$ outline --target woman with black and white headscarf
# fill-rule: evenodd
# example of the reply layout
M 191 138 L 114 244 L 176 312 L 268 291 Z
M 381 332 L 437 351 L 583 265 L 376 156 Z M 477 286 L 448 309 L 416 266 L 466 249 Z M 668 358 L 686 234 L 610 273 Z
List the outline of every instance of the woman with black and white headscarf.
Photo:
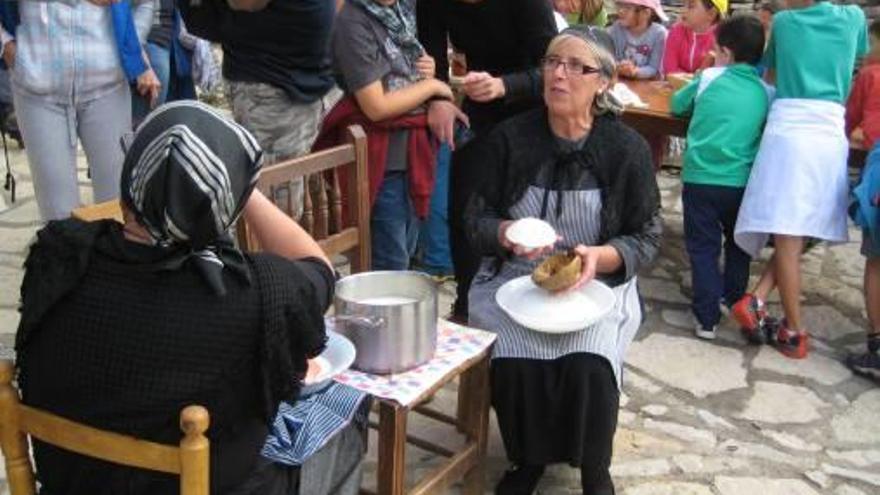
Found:
M 331 266 L 316 242 L 253 188 L 261 166 L 261 151 L 251 134 L 209 107 L 195 102 L 177 102 L 160 107 L 141 124 L 127 153 L 121 179 L 124 226 L 109 220 L 87 223 L 72 219 L 50 222 L 40 233 L 28 256 L 22 290 L 22 316 L 16 339 L 17 363 L 25 403 L 86 424 L 164 443 L 179 442 L 178 413 L 186 404 L 204 404 L 211 416 L 211 493 L 295 494 L 297 469 L 270 463 L 259 455 L 280 401 L 295 399 L 309 359 L 322 351 L 326 339 L 322 314 L 331 300 L 334 278 Z M 34 442 L 34 453 L 44 493 L 129 494 L 177 492 L 175 477 L 108 464 Z M 234 245 L 227 231 L 243 213 L 267 253 L 243 254 Z

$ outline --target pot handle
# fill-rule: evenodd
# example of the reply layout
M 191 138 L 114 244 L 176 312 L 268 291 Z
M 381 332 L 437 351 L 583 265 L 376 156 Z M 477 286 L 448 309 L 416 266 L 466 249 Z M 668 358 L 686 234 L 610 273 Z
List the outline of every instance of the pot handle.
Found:
M 335 315 L 330 318 L 335 322 L 348 322 L 367 327 L 375 331 L 385 325 L 385 319 L 381 317 L 354 315 Z

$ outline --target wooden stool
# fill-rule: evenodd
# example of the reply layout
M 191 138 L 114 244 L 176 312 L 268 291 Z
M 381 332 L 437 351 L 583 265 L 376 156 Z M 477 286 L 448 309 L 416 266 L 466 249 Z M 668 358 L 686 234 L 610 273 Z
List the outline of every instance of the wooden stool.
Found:
M 489 365 L 491 352 L 489 348 L 449 373 L 438 381 L 414 403 L 421 404 L 454 378 L 460 377 L 456 418 L 421 405 L 410 408 L 402 406 L 395 401 L 378 399 L 379 423 L 370 425 L 378 430 L 378 495 L 401 495 L 405 493 L 423 495 L 440 493 L 451 484 L 463 479 L 463 493 L 467 495 L 483 494 L 485 462 L 489 423 Z M 411 410 L 428 418 L 453 426 L 465 435 L 465 444 L 455 452 L 411 435 L 407 435 L 407 419 Z M 407 443 L 448 458 L 444 463 L 419 480 L 414 488 L 407 493 L 405 489 L 405 454 Z M 373 493 L 363 489 L 361 493 Z

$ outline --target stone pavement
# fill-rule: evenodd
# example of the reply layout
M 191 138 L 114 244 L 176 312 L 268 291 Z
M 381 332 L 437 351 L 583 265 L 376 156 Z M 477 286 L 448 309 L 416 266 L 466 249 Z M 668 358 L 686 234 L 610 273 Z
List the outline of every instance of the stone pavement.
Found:
M 840 362 L 848 349 L 861 350 L 865 320 L 861 289 L 863 259 L 858 252 L 859 233 L 852 230 L 852 243 L 831 248 L 820 246 L 805 256 L 805 310 L 815 346 L 807 361 L 789 361 L 770 348 L 746 346 L 733 325 L 726 321 L 715 344 L 695 340 L 689 309 L 690 270 L 684 253 L 679 179 L 666 171 L 659 176 L 666 228 L 660 261 L 640 277 L 647 308 L 646 320 L 628 355 L 612 471 L 620 493 L 631 495 L 810 495 L 814 494 L 863 495 L 880 493 L 880 386 L 850 373 Z M 8 193 L 0 194 L 0 355 L 9 355 L 18 319 L 16 309 L 24 252 L 38 226 L 38 214 L 24 154 L 12 145 L 14 168 L 19 181 L 18 201 L 10 205 Z M 579 494 L 579 472 L 566 466 L 551 467 L 538 489 L 542 495 Z M 507 465 L 497 428 L 493 418 L 488 461 L 488 493 Z M 411 481 L 436 464 L 437 457 L 412 447 L 408 451 L 408 477 Z M 453 445 L 458 439 L 420 418 L 411 419 L 411 430 L 426 438 Z M 437 393 L 434 406 L 453 411 L 454 385 Z M 366 461 L 366 484 L 375 483 L 375 444 Z M 91 198 L 85 174 L 80 170 L 84 203 Z M 443 286 L 444 310 L 451 296 L 451 287 Z

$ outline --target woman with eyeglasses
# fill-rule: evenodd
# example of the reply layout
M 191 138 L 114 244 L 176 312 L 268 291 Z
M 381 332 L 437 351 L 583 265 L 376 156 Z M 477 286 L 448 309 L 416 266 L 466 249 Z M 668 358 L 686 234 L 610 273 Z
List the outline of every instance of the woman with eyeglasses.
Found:
M 657 256 L 662 228 L 659 213 L 659 197 L 647 144 L 642 137 L 619 120 L 620 106 L 607 90 L 615 69 L 614 57 L 592 34 L 581 30 L 566 30 L 551 42 L 542 63 L 544 106 L 501 123 L 484 139 L 474 144 L 475 157 L 485 166 L 484 180 L 466 208 L 465 221 L 471 243 L 483 253 L 482 263 L 469 292 L 470 324 L 498 333 L 491 364 L 491 398 L 511 466 L 497 486 L 496 494 L 531 494 L 548 464 L 563 463 L 580 468 L 583 492 L 590 495 L 610 495 L 615 493 L 609 470 L 617 418 L 624 353 L 643 320 L 635 273 Z M 583 269 L 572 291 L 595 278 L 611 286 L 617 297 L 615 307 L 595 325 L 565 335 L 540 333 L 515 323 L 496 303 L 495 294 L 505 282 L 532 273 L 542 256 L 550 250 L 573 250 L 581 258 Z M 512 220 L 536 216 L 550 223 L 560 237 L 555 246 L 536 250 L 512 244 L 505 237 Z

